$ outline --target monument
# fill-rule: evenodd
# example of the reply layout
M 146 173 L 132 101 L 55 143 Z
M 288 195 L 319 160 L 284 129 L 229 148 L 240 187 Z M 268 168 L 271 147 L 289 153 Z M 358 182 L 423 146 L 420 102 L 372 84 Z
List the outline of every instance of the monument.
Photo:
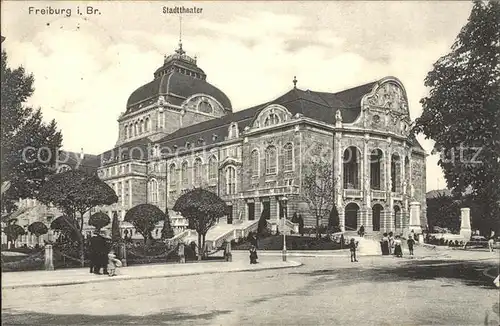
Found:
M 410 200 L 412 200 L 410 203 L 410 211 L 409 228 L 409 232 L 413 231 L 415 234 L 419 234 L 419 236 L 422 232 L 421 225 L 420 212 L 421 214 L 421 203 L 417 201 L 414 200 L 414 189 L 413 185 L 410 185 Z M 420 241 L 420 236 L 418 240 Z
M 470 208 L 461 208 L 461 219 L 460 234 L 464 239 L 468 241 L 470 238 L 472 234 L 470 218 Z

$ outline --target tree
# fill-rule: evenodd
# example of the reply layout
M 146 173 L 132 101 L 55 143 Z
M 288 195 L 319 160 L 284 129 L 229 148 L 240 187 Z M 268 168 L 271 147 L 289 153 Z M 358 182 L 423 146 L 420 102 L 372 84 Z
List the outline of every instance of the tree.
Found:
M 303 218 L 301 214 L 299 214 L 298 219 L 299 228 L 299 232 L 301 235 L 302 237 L 304 234 L 304 222 Z
M 2 136 L 0 141 L 2 166 L 1 173 L 2 182 L 9 181 L 11 186 L 2 197 L 2 210 L 12 211 L 16 207 L 12 203 L 19 198 L 34 198 L 47 177 L 54 172 L 52 168 L 55 162 L 63 138 L 54 120 L 48 123 L 44 123 L 40 108 L 35 110 L 24 104 L 30 98 L 34 91 L 33 85 L 34 77 L 26 73 L 23 67 L 12 69 L 7 66 L 7 52 L 1 51 L 1 112 L 2 118 L 0 122 Z
M 9 224 L 3 230 L 7 237 L 7 241 L 10 242 L 15 242 L 20 235 L 24 235 L 26 233 L 25 232 L 24 228 L 17 224 Z
M 262 212 L 258 222 L 258 231 L 257 229 L 258 234 L 263 235 L 267 232 L 267 219 L 269 218 L 268 215 L 269 215 L 267 211 L 266 210 L 262 211 Z
M 427 210 L 426 212 L 429 228 L 432 230 L 436 226 L 448 229 L 453 232 L 457 232 L 460 227 L 460 200 L 454 200 L 453 197 L 440 193 L 435 197 L 426 199 Z
M 97 232 L 98 232 L 104 227 L 108 225 L 111 221 L 108 215 L 102 212 L 97 212 L 93 214 L 92 214 L 89 219 L 88 224 L 95 227 Z
M 174 236 L 174 232 L 171 226 L 171 225 L 168 208 L 166 208 L 165 211 L 165 217 L 163 225 L 161 232 L 161 239 L 163 240 L 172 238 Z
M 118 215 L 116 211 L 113 213 L 112 226 L 112 233 L 111 231 L 112 242 L 116 244 L 117 243 L 121 241 L 121 237 L 119 225 Z
M 305 199 L 307 202 L 316 219 L 316 236 L 319 237 L 320 221 L 322 219 L 329 213 L 332 208 L 334 197 L 333 199 L 334 183 L 331 161 L 316 160 L 312 162 L 306 167 L 303 182 L 303 190 Z
M 475 200 L 482 203 L 484 207 L 483 214 L 497 226 L 500 218 L 500 163 L 497 156 L 500 151 L 500 41 L 500 1 L 475 1 L 467 23 L 460 32 L 449 53 L 438 60 L 425 78 L 425 86 L 430 88 L 429 95 L 421 100 L 423 108 L 422 116 L 416 120 L 414 132 L 423 134 L 435 141 L 434 151 L 442 154 L 438 163 L 444 171 L 448 186 L 456 194 L 463 194 L 467 190 Z
M 173 208 L 173 210 L 181 213 L 183 217 L 189 220 L 198 234 L 198 260 L 201 260 L 204 253 L 203 251 L 206 233 L 215 224 L 217 220 L 225 215 L 228 210 L 228 207 L 222 199 L 214 193 L 200 188 L 195 188 L 183 194 L 178 198 Z
M 72 170 L 56 174 L 43 184 L 36 198 L 42 203 L 46 205 L 52 204 L 61 210 L 67 218 L 62 220 L 62 222 L 69 222 L 68 227 L 75 228 L 80 244 L 80 256 L 82 267 L 84 263 L 84 241 L 82 233 L 83 231 L 84 215 L 93 208 L 98 206 L 111 205 L 118 201 L 118 197 L 112 188 L 103 181 L 95 174 L 90 175 L 80 170 Z M 79 217 L 76 216 L 79 212 Z
M 72 241 L 80 241 L 81 234 L 78 229 L 78 221 L 74 217 L 70 217 L 65 215 L 62 215 L 53 220 L 50 226 L 51 229 L 61 232 L 62 235 Z
M 48 229 L 46 225 L 43 223 L 38 221 L 31 223 L 28 227 L 28 231 L 33 234 L 37 237 L 37 244 L 39 241 L 39 237 L 43 235 L 48 233 Z
M 164 220 L 164 214 L 157 206 L 149 204 L 140 204 L 130 209 L 126 214 L 124 220 L 132 224 L 138 232 L 142 235 L 144 239 L 144 243 L 147 244 L 148 240 L 152 240 L 152 232 L 159 221 Z
M 333 205 L 331 210 L 328 222 L 328 228 L 329 230 L 333 230 L 335 232 L 340 229 L 340 222 L 338 210 L 337 211 L 336 205 Z

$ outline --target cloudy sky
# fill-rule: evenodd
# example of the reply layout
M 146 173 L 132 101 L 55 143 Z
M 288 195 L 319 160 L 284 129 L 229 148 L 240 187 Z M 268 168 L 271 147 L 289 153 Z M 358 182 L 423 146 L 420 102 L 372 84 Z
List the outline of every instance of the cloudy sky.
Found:
M 412 120 L 418 117 L 422 109 L 418 100 L 427 94 L 422 82 L 435 61 L 448 52 L 461 27 L 466 23 L 473 4 L 465 1 L 425 2 L 414 1 L 292 2 L 164 2 L 82 2 L 2 1 L 1 30 L 6 39 L 2 45 L 8 54 L 10 67 L 23 66 L 34 75 L 36 90 L 29 103 L 42 109 L 46 120 L 55 119 L 63 132 L 63 147 L 68 150 L 97 154 L 113 147 L 118 137 L 117 117 L 124 109 L 130 92 L 153 79 L 153 73 L 163 62 L 163 54 L 171 54 L 176 49 L 179 37 L 179 15 L 163 14 L 163 6 L 202 7 L 202 14 L 183 15 L 183 43 L 188 55 L 197 56 L 199 65 L 207 74 L 207 80 L 225 92 L 231 100 L 235 111 L 273 99 L 292 88 L 293 75 L 298 77 L 298 88 L 334 92 L 391 75 L 398 77 L 407 89 Z M 427 158 L 427 190 L 445 187 L 445 183 L 435 155 Z M 40 9 L 50 7 L 54 9 L 71 9 L 71 16 L 30 14 L 29 7 Z M 82 13 L 87 5 L 99 9 L 99 15 L 77 15 L 77 6 Z M 424 147 L 430 153 L 433 141 L 418 137 Z

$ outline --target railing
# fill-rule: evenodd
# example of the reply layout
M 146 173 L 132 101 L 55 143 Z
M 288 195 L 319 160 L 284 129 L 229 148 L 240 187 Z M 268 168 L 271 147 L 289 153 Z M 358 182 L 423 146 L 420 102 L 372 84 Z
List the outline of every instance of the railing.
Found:
M 372 197 L 372 199 L 386 199 L 386 192 L 382 190 L 373 190 L 371 191 Z
M 362 197 L 362 191 L 358 189 L 344 189 L 344 197 L 348 197 L 353 198 L 351 197 L 360 198 Z

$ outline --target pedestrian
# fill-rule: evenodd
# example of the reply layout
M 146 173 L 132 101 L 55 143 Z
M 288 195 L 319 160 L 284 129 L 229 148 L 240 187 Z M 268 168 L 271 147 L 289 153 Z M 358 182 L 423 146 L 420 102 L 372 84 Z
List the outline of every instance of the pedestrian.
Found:
M 394 254 L 394 235 L 392 231 L 391 232 L 390 231 L 388 235 L 389 249 L 389 254 Z
M 402 251 L 402 243 L 399 236 L 396 236 L 394 240 L 394 253 L 396 257 L 401 258 L 403 256 Z
M 111 276 L 116 276 L 116 271 L 118 267 L 119 269 L 122 265 L 121 261 L 118 259 L 116 257 L 114 250 L 110 250 L 110 251 L 107 256 L 108 256 L 108 260 L 107 267 L 108 276 L 113 277 Z
M 257 259 L 258 259 L 256 247 L 253 245 L 252 245 L 249 251 L 250 253 L 250 257 L 249 255 L 250 260 L 250 264 L 257 264 Z
M 358 262 L 356 255 L 356 250 L 357 244 L 354 239 L 355 238 L 351 238 L 350 241 L 349 246 L 350 252 L 351 262 Z
M 362 226 L 360 227 L 358 233 L 360 237 L 363 237 L 365 233 L 365 230 L 364 225 L 360 225 Z
M 380 242 L 381 246 L 382 255 L 389 255 L 389 242 L 388 235 L 387 233 L 383 233 L 383 236 Z
M 413 238 L 408 238 L 407 243 L 409 251 L 410 256 L 412 256 L 413 258 L 414 252 L 413 253 L 414 248 L 414 242 L 415 242 Z
M 495 231 L 491 230 L 490 235 L 488 242 L 489 251 L 491 252 L 495 251 L 493 249 L 494 244 L 495 232 Z

